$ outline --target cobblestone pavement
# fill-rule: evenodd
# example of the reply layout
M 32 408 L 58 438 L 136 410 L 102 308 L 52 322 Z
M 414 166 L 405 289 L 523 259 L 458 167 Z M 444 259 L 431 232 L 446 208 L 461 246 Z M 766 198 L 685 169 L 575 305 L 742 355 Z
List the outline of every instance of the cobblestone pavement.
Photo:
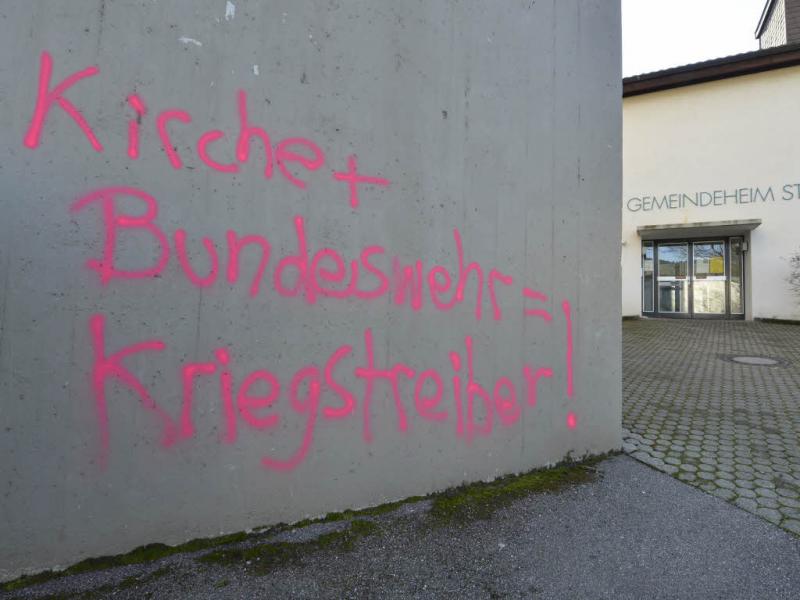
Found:
M 759 322 L 680 320 L 639 320 L 623 322 L 623 448 L 632 457 L 800 535 L 800 326 Z M 779 364 L 770 366 L 740 364 L 730 359 L 735 356 L 774 358 Z

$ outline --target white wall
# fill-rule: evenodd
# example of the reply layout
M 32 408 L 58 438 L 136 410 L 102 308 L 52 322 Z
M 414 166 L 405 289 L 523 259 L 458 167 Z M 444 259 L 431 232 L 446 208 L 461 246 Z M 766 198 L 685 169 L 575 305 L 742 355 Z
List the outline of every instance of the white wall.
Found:
M 749 279 L 752 295 L 748 315 L 757 318 L 800 319 L 800 300 L 792 296 L 786 281 L 789 266 L 786 257 L 794 251 L 800 251 L 800 112 L 800 66 L 626 98 L 623 105 L 623 245 L 622 249 L 623 315 L 639 315 L 641 310 L 640 291 L 640 240 L 636 227 L 647 225 L 762 219 L 762 224 L 752 232 Z M 664 207 L 634 211 L 642 198 L 662 198 L 670 194 L 686 194 L 694 198 L 696 193 L 720 190 L 730 194 L 741 188 L 760 189 L 763 195 L 773 194 L 767 201 L 740 203 L 732 198 L 706 206 L 681 207 L 676 196 L 672 208 Z

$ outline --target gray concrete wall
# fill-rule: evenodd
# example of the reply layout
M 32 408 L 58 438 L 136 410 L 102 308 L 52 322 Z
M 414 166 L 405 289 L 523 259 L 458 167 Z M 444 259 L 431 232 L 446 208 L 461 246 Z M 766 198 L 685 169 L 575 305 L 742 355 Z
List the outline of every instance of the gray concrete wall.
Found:
M 620 446 L 620 63 L 618 3 L 595 0 L 537 2 L 322 0 L 46 1 L 6 3 L 0 9 L 0 283 L 0 579 L 154 542 L 170 543 L 398 499 Z M 265 179 L 265 147 L 254 137 L 247 162 L 236 151 L 240 128 L 237 89 L 246 91 L 248 120 L 270 135 L 273 173 Z M 416 304 L 400 293 L 391 260 L 421 267 L 423 286 Z M 359 174 L 385 180 L 359 183 L 356 207 L 346 178 L 352 154 Z M 174 169 L 158 135 L 162 123 L 181 166 Z M 296 217 L 301 217 L 308 259 L 282 260 L 300 253 Z M 237 244 L 246 235 L 260 236 L 231 259 L 227 235 Z M 76 120 L 75 107 L 103 149 L 96 151 Z M 257 290 L 251 285 L 268 242 L 270 253 Z M 164 121 L 170 108 L 188 112 L 192 122 Z M 462 245 L 464 280 L 460 293 L 456 230 Z M 195 281 L 182 267 L 182 234 Z M 215 278 L 203 238 L 220 259 Z M 141 116 L 126 99 L 134 93 L 147 108 Z M 337 257 L 347 275 L 336 283 Z M 40 75 L 52 59 L 50 81 Z

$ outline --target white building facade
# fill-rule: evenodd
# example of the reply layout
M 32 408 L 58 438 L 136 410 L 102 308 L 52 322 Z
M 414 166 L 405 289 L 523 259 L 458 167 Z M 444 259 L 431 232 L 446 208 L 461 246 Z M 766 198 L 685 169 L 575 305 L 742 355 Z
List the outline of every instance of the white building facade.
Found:
M 800 298 L 789 286 L 790 257 L 800 251 L 800 46 L 785 46 L 625 79 L 624 84 L 623 125 L 622 316 L 800 320 Z

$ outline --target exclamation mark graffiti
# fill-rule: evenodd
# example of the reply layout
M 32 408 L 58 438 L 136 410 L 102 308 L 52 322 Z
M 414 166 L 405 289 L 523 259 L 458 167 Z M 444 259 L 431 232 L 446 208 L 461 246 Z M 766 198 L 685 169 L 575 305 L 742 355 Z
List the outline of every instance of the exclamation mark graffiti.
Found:
M 572 326 L 571 307 L 568 300 L 562 301 L 562 308 L 566 321 L 566 365 L 567 377 L 566 392 L 569 399 L 574 398 L 574 383 L 573 360 L 573 339 Z M 566 422 L 569 429 L 575 429 L 577 425 L 577 415 L 572 411 L 568 411 Z

